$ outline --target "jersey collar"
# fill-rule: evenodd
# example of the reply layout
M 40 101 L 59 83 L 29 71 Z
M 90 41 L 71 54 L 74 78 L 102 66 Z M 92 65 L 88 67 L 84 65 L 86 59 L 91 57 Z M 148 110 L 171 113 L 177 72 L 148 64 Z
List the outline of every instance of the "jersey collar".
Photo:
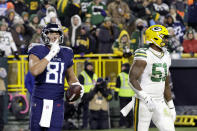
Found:
M 164 56 L 164 52 L 161 52 L 157 51 L 150 47 L 149 49 L 153 54 L 159 58 L 162 58 Z

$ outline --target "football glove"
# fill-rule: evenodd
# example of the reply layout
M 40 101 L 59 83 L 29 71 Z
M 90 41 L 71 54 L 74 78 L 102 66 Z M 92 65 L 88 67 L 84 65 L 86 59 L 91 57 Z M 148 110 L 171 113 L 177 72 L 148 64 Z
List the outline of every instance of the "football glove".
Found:
M 176 114 L 175 107 L 173 101 L 174 100 L 171 100 L 167 102 L 168 108 L 169 106 L 171 116 L 174 122 L 175 122 L 176 118 Z
M 156 108 L 155 103 L 152 98 L 152 97 L 147 94 L 143 91 L 139 91 L 138 94 L 141 100 L 143 100 L 145 104 L 150 112 L 153 112 L 155 109 Z
M 58 54 L 60 50 L 59 41 L 58 39 L 53 43 L 50 44 L 52 45 L 50 51 L 46 57 L 45 55 L 45 59 L 49 61 L 56 55 Z
M 74 82 L 76 83 L 72 83 L 72 85 L 80 85 L 82 89 L 81 88 L 80 94 L 80 98 L 82 98 L 84 94 L 84 89 L 83 85 L 82 85 L 78 82 Z

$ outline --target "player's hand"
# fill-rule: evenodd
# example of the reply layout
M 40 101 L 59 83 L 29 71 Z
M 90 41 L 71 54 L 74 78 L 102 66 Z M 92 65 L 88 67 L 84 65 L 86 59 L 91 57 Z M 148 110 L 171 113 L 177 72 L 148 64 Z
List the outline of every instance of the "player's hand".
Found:
M 151 97 L 152 96 L 149 96 L 147 95 L 144 100 L 145 103 L 147 107 L 150 112 L 153 112 L 155 109 L 156 108 L 155 103 Z
M 57 39 L 56 41 L 52 43 L 50 41 L 51 47 L 49 54 L 44 58 L 47 59 L 49 62 L 54 56 L 55 58 L 55 54 L 56 56 L 59 52 L 60 51 L 59 40 Z
M 53 42 L 49 42 L 51 43 L 51 47 L 50 52 L 53 56 L 54 57 L 58 52 L 59 54 L 60 48 L 59 43 L 59 39 L 56 39 L 56 41 L 52 43 Z
M 83 85 L 82 85 L 78 82 L 74 82 L 76 83 L 72 83 L 72 85 L 80 85 L 82 89 L 80 91 L 80 98 L 82 98 L 84 94 L 84 89 Z
M 155 109 L 156 108 L 155 103 L 150 95 L 147 94 L 143 91 L 139 91 L 138 93 L 138 97 L 139 96 L 141 100 L 143 100 L 147 107 L 150 112 L 153 112 Z
M 171 101 L 167 102 L 168 108 L 169 106 L 171 116 L 174 122 L 175 122 L 176 118 L 176 114 L 175 107 L 173 101 L 174 100 L 169 100 Z

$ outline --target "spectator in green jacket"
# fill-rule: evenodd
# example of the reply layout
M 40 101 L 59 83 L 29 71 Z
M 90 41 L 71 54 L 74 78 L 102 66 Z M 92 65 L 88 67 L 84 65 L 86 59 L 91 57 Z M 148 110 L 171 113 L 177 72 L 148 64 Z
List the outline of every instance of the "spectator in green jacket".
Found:
M 147 23 L 146 21 L 141 19 L 137 19 L 136 22 L 136 27 L 135 31 L 131 34 L 131 42 L 133 46 L 134 51 L 139 48 L 145 47 L 147 46 L 143 44 L 145 44 L 145 37 L 144 33 L 146 28 Z
M 102 0 L 93 0 L 89 6 L 87 8 L 87 17 L 89 17 L 90 15 L 91 19 L 91 24 L 94 25 L 99 26 L 103 22 L 106 15 L 107 15 L 106 12 L 106 4 L 105 6 L 102 2 Z
M 126 30 L 122 30 L 118 38 L 113 44 L 112 49 L 113 49 L 113 53 L 118 55 L 121 56 L 126 57 L 130 55 L 131 57 L 133 50 L 133 44 L 131 43 L 129 35 L 127 31 Z

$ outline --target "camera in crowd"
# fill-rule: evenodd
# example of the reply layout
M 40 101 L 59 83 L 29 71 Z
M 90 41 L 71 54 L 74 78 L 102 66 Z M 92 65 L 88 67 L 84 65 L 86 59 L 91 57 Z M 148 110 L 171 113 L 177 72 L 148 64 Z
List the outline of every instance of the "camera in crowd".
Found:
M 129 46 L 125 46 L 123 49 L 123 57 L 128 58 L 133 55 L 132 54 L 132 53 L 128 47 Z
M 0 57 L 3 57 L 5 55 L 5 51 L 4 51 L 0 49 Z
M 98 78 L 96 84 L 97 85 L 95 85 L 98 90 L 102 89 L 107 88 L 108 78 L 102 79 L 104 78 Z

